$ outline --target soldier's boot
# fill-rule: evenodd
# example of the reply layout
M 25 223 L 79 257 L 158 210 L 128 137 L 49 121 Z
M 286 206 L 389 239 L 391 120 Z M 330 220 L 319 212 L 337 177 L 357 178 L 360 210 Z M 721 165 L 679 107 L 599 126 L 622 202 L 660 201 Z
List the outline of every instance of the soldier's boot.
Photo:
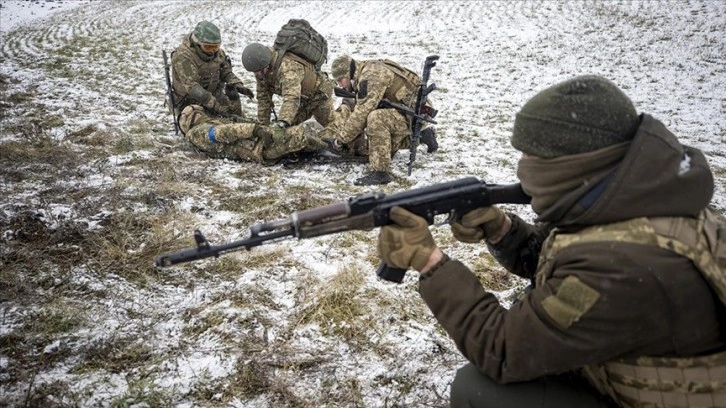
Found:
M 357 179 L 354 183 L 356 185 L 379 185 L 391 183 L 392 179 L 388 172 L 380 171 L 373 171 L 367 175 Z
M 435 153 L 438 149 L 438 145 L 437 141 L 435 128 L 431 127 L 422 130 L 420 135 L 420 139 L 421 143 L 427 146 L 427 153 Z
M 368 141 L 366 137 L 364 132 L 361 132 L 350 144 L 350 150 L 354 156 L 369 156 L 368 145 Z

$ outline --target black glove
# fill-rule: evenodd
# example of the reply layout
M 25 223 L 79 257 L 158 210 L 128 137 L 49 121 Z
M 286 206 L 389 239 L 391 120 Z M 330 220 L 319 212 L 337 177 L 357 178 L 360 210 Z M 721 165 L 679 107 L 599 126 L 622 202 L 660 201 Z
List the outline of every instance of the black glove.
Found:
M 240 98 L 239 94 L 235 88 L 234 85 L 228 84 L 225 87 L 225 92 L 227 96 L 230 100 L 239 100 Z
M 356 103 L 356 100 L 353 98 L 343 98 L 342 101 L 342 105 L 344 105 L 348 107 L 350 111 L 353 111 L 355 107 Z
M 235 90 L 240 94 L 247 96 L 250 100 L 254 99 L 254 94 L 252 90 L 244 86 L 240 83 L 237 83 L 233 85 L 234 89 Z

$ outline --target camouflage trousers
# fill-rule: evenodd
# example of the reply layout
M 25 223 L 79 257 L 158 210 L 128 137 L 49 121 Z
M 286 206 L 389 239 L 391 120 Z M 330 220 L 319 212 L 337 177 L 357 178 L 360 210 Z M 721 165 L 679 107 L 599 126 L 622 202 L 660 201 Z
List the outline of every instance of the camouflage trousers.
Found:
M 320 139 L 331 139 L 335 138 L 342 133 L 345 124 L 352 113 L 350 106 L 342 105 L 331 113 L 330 121 L 319 134 Z M 368 142 L 364 132 L 361 132 L 355 139 L 345 144 L 344 154 L 349 154 L 357 156 L 368 156 Z
M 224 158 L 232 160 L 240 160 L 251 161 L 263 164 L 270 164 L 282 157 L 293 153 L 317 151 L 325 147 L 325 143 L 316 137 L 317 130 L 314 125 L 307 123 L 277 131 L 283 133 L 273 137 L 275 131 L 269 126 L 259 125 L 252 123 L 221 123 L 217 120 L 197 125 L 188 131 L 185 136 L 189 142 L 202 152 L 213 158 Z
M 399 150 L 410 147 L 411 133 L 409 126 L 409 121 L 405 116 L 394 109 L 377 109 L 368 114 L 366 133 L 368 138 L 369 160 L 369 165 L 372 171 L 391 172 L 392 155 Z
M 320 91 L 315 92 L 310 98 L 302 97 L 301 98 L 299 107 L 291 125 L 295 125 L 300 124 L 312 117 L 314 117 L 317 122 L 323 126 L 327 126 L 333 119 L 334 105 L 334 99 L 330 96 L 332 93 L 332 86 L 331 84 L 330 95 Z

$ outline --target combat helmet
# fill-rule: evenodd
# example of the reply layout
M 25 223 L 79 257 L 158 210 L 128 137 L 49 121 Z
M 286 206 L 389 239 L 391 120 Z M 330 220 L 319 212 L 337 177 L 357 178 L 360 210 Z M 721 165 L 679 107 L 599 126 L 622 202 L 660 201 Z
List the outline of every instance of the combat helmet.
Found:
M 352 58 L 348 55 L 341 55 L 334 60 L 331 65 L 331 72 L 333 79 L 337 81 L 341 76 L 350 76 L 350 70 Z
M 269 48 L 259 43 L 251 43 L 243 50 L 242 57 L 242 62 L 245 69 L 250 72 L 255 72 L 260 71 L 270 64 L 272 60 L 272 54 Z
M 212 44 L 221 44 L 221 36 L 220 31 L 218 27 L 212 23 L 208 21 L 200 21 L 196 26 L 193 32 L 193 39 L 199 43 Z

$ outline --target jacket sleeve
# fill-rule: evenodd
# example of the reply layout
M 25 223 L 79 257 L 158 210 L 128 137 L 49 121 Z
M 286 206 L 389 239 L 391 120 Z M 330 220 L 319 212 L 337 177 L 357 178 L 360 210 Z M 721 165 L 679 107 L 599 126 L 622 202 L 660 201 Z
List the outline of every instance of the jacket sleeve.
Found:
M 643 268 L 642 256 L 655 261 L 651 264 L 660 271 L 668 269 L 669 261 L 680 271 L 689 269 L 687 259 L 665 258 L 660 248 L 644 248 L 632 245 L 588 243 L 563 250 L 555 261 L 555 267 L 550 278 L 507 309 L 501 305 L 496 297 L 484 289 L 476 276 L 466 266 L 455 260 L 448 261 L 435 270 L 422 275 L 419 284 L 420 294 L 437 319 L 454 341 L 462 354 L 485 374 L 499 383 L 526 381 L 546 375 L 566 372 L 619 357 L 645 355 L 666 355 L 674 353 L 674 333 L 679 329 L 673 321 L 674 308 L 690 310 L 691 315 L 682 320 L 691 336 L 709 336 L 714 324 L 703 324 L 706 311 L 713 308 L 713 301 L 708 299 L 708 289 L 693 270 L 667 278 L 680 280 L 676 285 L 680 300 L 675 305 L 652 268 Z
M 536 269 L 542 243 L 551 229 L 548 225 L 543 225 L 535 226 L 527 223 L 515 214 L 506 213 L 512 222 L 511 228 L 501 241 L 496 244 L 487 243 L 490 254 L 503 266 L 510 272 L 526 279 L 533 279 Z
M 220 67 L 220 78 L 221 82 L 228 84 L 242 84 L 242 81 L 234 73 L 232 69 L 232 65 L 231 60 L 224 52 L 220 50 L 223 58 Z
M 270 117 L 271 113 L 274 108 L 274 104 L 272 99 L 272 95 L 269 91 L 265 81 L 263 80 L 257 79 L 256 83 L 257 105 L 257 112 L 258 120 L 261 124 L 265 124 L 265 125 L 270 123 Z
M 357 100 L 355 107 L 350 116 L 342 128 L 340 139 L 343 143 L 348 143 L 355 139 L 367 126 L 368 115 L 376 109 L 383 98 L 386 90 L 392 80 L 393 74 L 381 68 L 375 69 L 369 68 L 360 73 L 358 87 L 364 86 L 367 91 L 365 96 Z
M 289 124 L 293 124 L 295 118 L 300 107 L 301 102 L 302 82 L 305 75 L 305 68 L 300 64 L 284 57 L 277 74 L 277 76 L 280 86 L 282 101 L 278 116 L 278 120 L 283 120 Z
M 174 91 L 183 97 L 185 97 L 194 86 L 200 84 L 200 78 L 196 64 L 190 56 L 183 52 L 177 51 L 172 55 L 172 67 L 173 85 Z

